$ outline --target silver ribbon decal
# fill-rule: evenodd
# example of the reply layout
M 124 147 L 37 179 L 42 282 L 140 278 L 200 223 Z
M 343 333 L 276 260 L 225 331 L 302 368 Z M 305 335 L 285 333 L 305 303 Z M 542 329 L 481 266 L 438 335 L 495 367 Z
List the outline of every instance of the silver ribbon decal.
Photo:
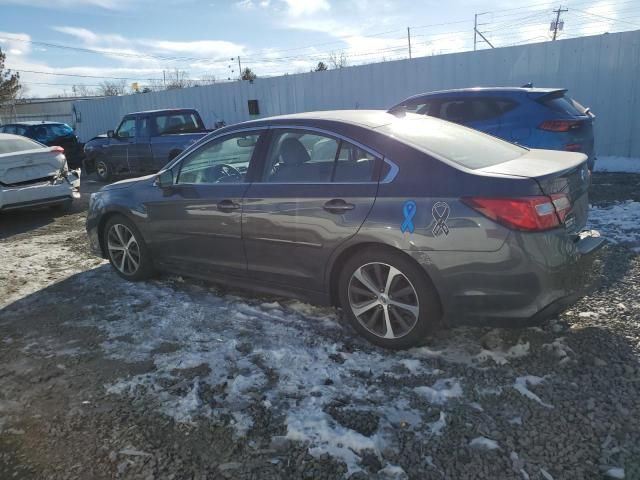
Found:
M 448 236 L 449 232 L 449 229 L 446 223 L 450 213 L 450 209 L 449 205 L 445 202 L 436 202 L 432 208 L 432 214 L 434 219 L 436 223 L 432 230 L 433 236 L 438 236 L 443 233 Z

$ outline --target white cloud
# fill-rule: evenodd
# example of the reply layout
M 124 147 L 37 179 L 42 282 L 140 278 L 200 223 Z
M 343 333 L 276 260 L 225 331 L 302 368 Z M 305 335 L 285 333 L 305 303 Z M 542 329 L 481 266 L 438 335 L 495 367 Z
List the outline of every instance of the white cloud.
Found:
M 327 12 L 331 7 L 327 0 L 284 0 L 288 8 L 288 14 L 294 17 L 306 16 L 321 12 Z
M 31 51 L 31 45 L 29 42 L 31 39 L 30 35 L 23 33 L 18 33 L 0 32 L 0 48 L 7 53 L 14 56 L 21 56 L 28 55 Z
M 56 0 L 52 1 L 48 0 L 1 0 L 0 3 L 21 5 L 40 8 L 54 8 L 59 9 L 85 7 L 98 7 L 107 10 L 117 10 L 125 8 L 131 4 L 131 0 L 126 1 L 124 0 Z

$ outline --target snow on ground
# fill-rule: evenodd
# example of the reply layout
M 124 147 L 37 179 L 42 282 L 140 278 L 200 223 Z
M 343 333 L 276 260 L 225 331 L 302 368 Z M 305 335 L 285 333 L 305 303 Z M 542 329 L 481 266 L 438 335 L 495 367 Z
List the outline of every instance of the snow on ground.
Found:
M 553 406 L 549 404 L 542 401 L 539 396 L 532 392 L 528 387 L 529 385 L 534 386 L 540 385 L 544 382 L 544 378 L 536 376 L 530 375 L 522 376 L 516 378 L 514 384 L 514 388 L 520 393 L 524 396 L 548 408 L 553 408 Z
M 113 300 L 107 306 L 85 305 L 84 321 L 73 325 L 98 328 L 107 338 L 101 346 L 109 357 L 133 362 L 152 361 L 156 370 L 105 385 L 106 392 L 143 400 L 179 422 L 194 423 L 201 417 L 232 426 L 239 436 L 255 428 L 256 409 L 268 410 L 286 426 L 281 438 L 309 442 L 310 454 L 317 456 L 327 453 L 346 462 L 350 472 L 358 471 L 361 452 L 366 450 L 378 455 L 395 444 L 398 429 L 410 430 L 424 436 L 441 435 L 457 407 L 469 408 L 465 399 L 465 381 L 446 371 L 448 365 L 469 364 L 478 369 L 493 368 L 529 353 L 529 344 L 518 340 L 512 345 L 489 350 L 478 342 L 478 334 L 462 328 L 431 347 L 391 353 L 370 346 L 346 331 L 333 309 L 316 307 L 295 301 L 271 301 L 221 294 L 205 287 L 166 280 L 138 283 L 123 282 L 106 266 L 85 273 L 84 284 L 98 284 L 112 292 Z
M 76 254 L 73 249 L 72 241 L 78 241 L 67 233 L 42 236 L 19 237 L 10 241 L 5 241 L 0 244 L 0 282 L 5 279 L 10 286 L 9 291 L 4 293 L 0 301 L 0 309 L 17 300 L 93 266 L 103 263 L 103 259 L 93 258 L 79 263 L 75 258 Z M 86 241 L 83 232 L 76 232 L 82 241 Z
M 619 203 L 609 207 L 601 208 L 591 206 L 589 213 L 589 218 L 588 227 L 599 231 L 601 235 L 614 243 L 626 245 L 636 250 L 640 251 L 640 202 L 628 201 L 627 202 Z
M 603 156 L 597 158 L 595 165 L 595 172 L 613 172 L 636 173 L 640 173 L 640 158 L 621 157 L 613 156 Z

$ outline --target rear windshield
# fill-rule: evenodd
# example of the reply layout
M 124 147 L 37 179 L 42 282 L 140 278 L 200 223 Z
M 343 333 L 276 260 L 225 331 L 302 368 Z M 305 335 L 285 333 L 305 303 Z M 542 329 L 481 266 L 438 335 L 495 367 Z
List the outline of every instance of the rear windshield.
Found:
M 555 95 L 544 97 L 540 101 L 543 105 L 559 113 L 574 116 L 581 116 L 585 115 L 586 108 L 573 99 L 561 93 Z
M 155 117 L 155 130 L 158 135 L 185 133 L 194 133 L 203 131 L 205 128 L 203 123 L 198 114 L 194 112 L 179 112 L 163 115 L 159 115 Z
M 74 134 L 73 129 L 69 126 L 65 124 L 45 124 L 33 127 L 33 138 L 40 142 L 45 143 L 56 140 L 61 137 L 66 137 Z
M 4 154 L 36 149 L 38 148 L 42 148 L 42 145 L 27 138 L 12 138 L 4 139 L 0 138 L 0 155 Z
M 381 126 L 377 130 L 400 140 L 415 147 L 424 152 L 449 160 L 467 168 L 474 169 L 483 168 L 516 159 L 524 155 L 528 151 L 526 149 L 471 129 L 430 117 L 408 114 L 407 116 L 399 119 L 387 125 Z

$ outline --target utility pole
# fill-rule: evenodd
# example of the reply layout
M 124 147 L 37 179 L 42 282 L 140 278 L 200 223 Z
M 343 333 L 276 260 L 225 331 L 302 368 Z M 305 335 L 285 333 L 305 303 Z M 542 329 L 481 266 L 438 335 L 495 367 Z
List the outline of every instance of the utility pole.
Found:
M 474 16 L 474 50 L 475 52 L 477 50 L 478 34 L 491 48 L 495 48 L 493 46 L 484 36 L 478 29 L 478 26 L 485 25 L 486 25 L 486 23 L 478 24 L 478 17 L 486 14 L 490 12 L 484 12 L 482 13 L 476 13 Z
M 557 36 L 557 33 L 560 26 L 560 19 L 561 13 L 568 12 L 568 9 L 563 9 L 561 5 L 558 9 L 553 11 L 553 12 L 557 14 L 556 19 L 556 20 L 553 25 L 553 36 L 552 40 L 555 41 Z
M 237 57 L 238 61 L 239 71 L 240 79 L 242 79 L 242 74 L 241 61 L 240 56 Z
M 166 91 L 166 77 L 165 70 L 163 70 L 163 87 Z
M 408 46 L 409 53 L 409 57 L 410 59 L 412 58 L 411 41 L 410 31 L 410 27 L 407 27 Z

